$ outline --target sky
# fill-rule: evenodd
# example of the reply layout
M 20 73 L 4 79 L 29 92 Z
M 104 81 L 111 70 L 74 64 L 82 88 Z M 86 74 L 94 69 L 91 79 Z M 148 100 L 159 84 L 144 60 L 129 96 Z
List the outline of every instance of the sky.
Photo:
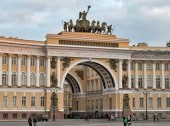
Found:
M 63 31 L 63 21 L 68 21 L 72 19 L 74 24 L 79 17 L 79 12 L 86 11 L 88 5 L 92 5 L 86 18 L 90 21 L 94 20 L 96 21 L 105 22 L 109 25 L 115 26 L 113 34 L 121 38 L 126 38 L 130 40 L 130 45 L 136 45 L 139 43 L 144 42 L 151 46 L 158 46 L 165 47 L 167 42 L 170 41 L 170 0 L 1 0 L 0 9 L 0 36 L 11 37 L 9 36 L 18 37 L 23 39 L 34 40 L 40 40 L 44 41 L 46 34 L 56 34 Z

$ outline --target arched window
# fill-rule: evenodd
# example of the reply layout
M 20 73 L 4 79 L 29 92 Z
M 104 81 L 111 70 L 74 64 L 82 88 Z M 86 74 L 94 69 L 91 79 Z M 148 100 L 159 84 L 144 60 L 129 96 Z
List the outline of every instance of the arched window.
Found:
M 35 85 L 36 83 L 36 78 L 34 73 L 31 73 L 30 80 L 30 85 Z
M 2 76 L 2 85 L 7 85 L 8 81 L 8 76 L 6 71 L 3 71 Z
M 12 85 L 17 85 L 17 77 L 16 72 L 12 72 L 12 78 L 11 82 L 12 80 Z
M 45 75 L 46 74 L 42 73 L 40 75 L 39 81 L 40 79 L 40 86 L 46 85 L 45 84 L 46 81 L 45 80 Z
M 27 73 L 23 72 L 21 74 L 21 85 L 26 85 L 26 84 L 27 80 L 26 82 L 27 78 L 26 74 Z

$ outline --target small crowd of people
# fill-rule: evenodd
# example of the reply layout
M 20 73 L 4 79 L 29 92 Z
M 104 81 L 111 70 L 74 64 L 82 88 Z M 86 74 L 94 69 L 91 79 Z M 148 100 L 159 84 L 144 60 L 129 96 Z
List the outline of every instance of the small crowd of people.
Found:
M 29 119 L 28 117 L 28 122 L 29 126 L 36 126 L 37 122 L 36 116 L 32 117 L 32 115 L 30 115 Z

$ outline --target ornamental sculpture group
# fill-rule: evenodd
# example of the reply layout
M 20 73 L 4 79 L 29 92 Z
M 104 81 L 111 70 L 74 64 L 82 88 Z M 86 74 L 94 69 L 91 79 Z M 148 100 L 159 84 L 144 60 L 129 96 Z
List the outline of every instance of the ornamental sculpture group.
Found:
M 79 15 L 79 19 L 76 20 L 76 24 L 74 25 L 72 20 L 71 18 L 69 22 L 64 22 L 64 31 L 73 32 L 84 32 L 99 33 L 112 34 L 112 30 L 114 30 L 114 28 L 112 28 L 112 25 L 109 25 L 108 27 L 107 23 L 103 22 L 102 21 L 101 25 L 99 21 L 96 22 L 94 19 L 90 24 L 90 21 L 86 19 L 88 13 L 90 8 L 92 7 L 89 4 L 87 11 L 80 12 Z

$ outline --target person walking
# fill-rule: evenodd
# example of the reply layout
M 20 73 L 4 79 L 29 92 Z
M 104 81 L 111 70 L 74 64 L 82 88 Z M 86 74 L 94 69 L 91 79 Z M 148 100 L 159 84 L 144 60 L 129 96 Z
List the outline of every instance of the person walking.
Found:
M 29 118 L 28 117 L 28 122 L 29 126 L 32 126 L 32 120 L 33 122 L 31 114 Z
M 154 116 L 153 114 L 154 121 L 155 123 L 156 118 L 155 114 Z
M 124 126 L 127 126 L 128 123 L 128 119 L 125 115 L 123 118 Z
M 37 122 L 36 116 L 34 116 L 33 121 L 33 126 L 36 126 Z

